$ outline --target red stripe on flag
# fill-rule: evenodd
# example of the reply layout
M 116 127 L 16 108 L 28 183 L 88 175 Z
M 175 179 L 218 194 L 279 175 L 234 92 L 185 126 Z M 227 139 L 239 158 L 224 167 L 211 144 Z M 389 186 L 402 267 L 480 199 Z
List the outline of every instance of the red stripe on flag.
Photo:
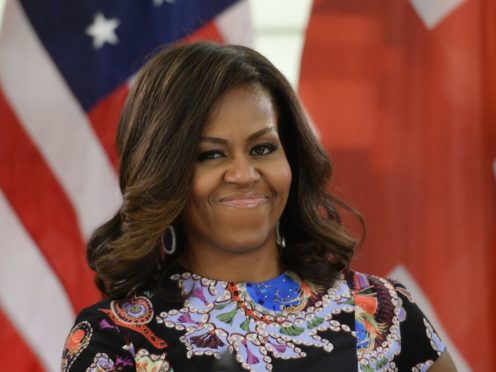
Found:
M 127 83 L 120 86 L 104 99 L 103 99 L 96 104 L 89 113 L 89 119 L 97 136 L 115 169 L 118 169 L 118 159 L 115 147 L 115 137 L 119 120 L 123 106 L 129 91 Z
M 58 277 L 76 311 L 94 302 L 99 298 L 98 293 L 93 283 L 93 275 L 85 262 L 84 245 L 78 226 L 76 215 L 70 203 L 50 169 L 22 127 L 0 89 L 0 133 L 0 185 L 13 208 L 21 221 Z
M 41 364 L 37 358 L 32 352 L 30 348 L 24 341 L 0 307 L 0 323 L 2 326 L 2 330 L 0 333 L 0 345 L 5 346 L 0 349 L 0 359 L 5 369 L 10 370 L 36 372 L 40 371 L 43 372 L 44 370 Z
M 189 43 L 202 40 L 207 40 L 221 43 L 224 42 L 223 38 L 216 26 L 214 21 L 207 23 L 193 33 L 189 35 L 182 40 L 185 43 Z
M 487 287 L 489 294 L 489 302 L 488 307 L 492 312 L 496 307 L 496 285 L 491 284 L 494 280 L 494 275 L 491 268 L 496 267 L 496 253 L 494 249 L 496 244 L 496 195 L 494 192 L 496 185 L 496 86 L 496 3 L 492 0 L 486 0 L 481 2 L 480 11 L 481 16 L 483 47 L 482 70 L 485 77 L 483 80 L 483 132 L 484 150 L 483 154 L 484 158 L 483 163 L 488 171 L 487 177 L 488 179 L 487 185 L 489 189 L 485 196 L 486 205 L 485 212 L 487 216 L 485 229 L 488 237 L 488 247 L 493 247 L 493 249 L 488 249 L 488 260 L 489 274 L 486 279 L 489 284 Z M 492 322 L 486 325 L 485 334 L 493 336 L 496 332 L 496 320 L 492 317 Z M 496 363 L 496 353 L 491 353 L 487 364 L 491 369 Z

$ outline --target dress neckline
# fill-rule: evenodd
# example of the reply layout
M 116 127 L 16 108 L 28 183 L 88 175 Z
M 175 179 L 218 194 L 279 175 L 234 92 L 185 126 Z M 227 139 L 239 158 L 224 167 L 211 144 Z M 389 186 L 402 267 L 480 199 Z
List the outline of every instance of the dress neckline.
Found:
M 176 271 L 176 275 L 172 275 L 172 277 L 176 277 L 177 275 L 182 276 L 186 275 L 198 279 L 205 281 L 224 283 L 230 283 L 240 285 L 269 285 L 277 282 L 287 276 L 294 278 L 298 278 L 297 274 L 292 271 L 288 270 L 284 270 L 278 275 L 272 278 L 266 280 L 258 281 L 244 281 L 226 280 L 216 279 L 201 275 L 180 265 Z

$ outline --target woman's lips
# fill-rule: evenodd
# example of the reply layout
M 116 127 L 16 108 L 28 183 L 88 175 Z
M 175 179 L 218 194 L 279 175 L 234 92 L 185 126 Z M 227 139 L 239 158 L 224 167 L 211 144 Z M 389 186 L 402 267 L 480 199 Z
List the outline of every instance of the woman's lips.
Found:
M 233 208 L 255 208 L 267 202 L 268 198 L 262 194 L 248 194 L 244 195 L 236 195 L 220 198 L 218 201 L 221 205 Z

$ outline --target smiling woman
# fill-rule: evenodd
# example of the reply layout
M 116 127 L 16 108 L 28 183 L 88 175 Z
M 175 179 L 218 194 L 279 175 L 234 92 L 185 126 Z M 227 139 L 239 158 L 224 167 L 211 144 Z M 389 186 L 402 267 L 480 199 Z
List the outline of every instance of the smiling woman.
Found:
M 107 298 L 81 312 L 69 336 L 63 355 L 62 370 L 114 371 L 118 370 L 195 371 L 221 370 L 217 361 L 234 353 L 232 371 L 241 368 L 253 371 L 342 370 L 421 370 L 450 363 L 444 345 L 404 287 L 389 280 L 352 271 L 349 264 L 359 240 L 343 228 L 340 215 L 345 211 L 361 223 L 360 215 L 325 190 L 332 172 L 331 162 L 312 133 L 294 91 L 280 72 L 265 58 L 249 48 L 203 42 L 166 48 L 151 58 L 138 75 L 123 112 L 117 138 L 123 203 L 117 214 L 95 232 L 88 245 L 88 262 L 97 274 L 97 284 Z
M 318 285 L 327 286 L 333 283 L 341 270 L 349 266 L 357 240 L 342 227 L 336 209 L 338 205 L 353 211 L 325 191 L 332 168 L 327 156 L 313 135 L 293 90 L 281 73 L 266 59 L 251 49 L 235 46 L 227 47 L 209 43 L 199 43 L 186 46 L 169 48 L 153 57 L 140 73 L 123 112 L 118 133 L 117 144 L 120 160 L 120 184 L 123 195 L 123 205 L 113 219 L 96 231 L 89 244 L 88 252 L 90 263 L 99 276 L 98 283 L 104 293 L 115 296 L 123 296 L 145 285 L 157 286 L 156 290 L 172 298 L 177 289 L 175 285 L 164 286 L 163 282 L 177 266 L 193 270 L 193 265 L 207 265 L 197 262 L 196 255 L 208 255 L 213 263 L 223 264 L 223 270 L 216 270 L 209 278 L 223 280 L 245 279 L 256 282 L 277 274 L 274 268 L 258 277 L 255 271 L 267 262 L 267 254 L 280 267 L 296 270 L 300 276 Z M 178 248 L 174 255 L 159 261 L 161 236 L 170 226 L 176 231 Z M 278 253 L 275 243 L 275 228 L 278 222 L 288 248 Z M 256 208 L 233 208 L 234 204 L 250 203 L 262 195 L 265 200 Z M 225 277 L 226 269 L 237 273 L 235 277 Z M 247 270 L 249 262 L 255 264 Z M 318 215 L 327 215 L 325 220 Z

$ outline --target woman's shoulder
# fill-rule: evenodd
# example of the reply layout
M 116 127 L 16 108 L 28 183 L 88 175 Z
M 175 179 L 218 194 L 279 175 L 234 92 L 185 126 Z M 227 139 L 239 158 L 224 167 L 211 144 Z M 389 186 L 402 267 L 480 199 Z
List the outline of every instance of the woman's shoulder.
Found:
M 401 370 L 405 368 L 416 370 L 423 370 L 432 364 L 445 350 L 445 346 L 432 325 L 407 288 L 397 280 L 354 271 L 350 271 L 344 276 L 353 296 L 355 309 L 355 328 L 357 336 L 357 352 L 360 363 L 370 365 L 371 360 L 380 365 L 382 357 L 384 363 L 386 359 L 393 360 L 396 367 Z
M 153 357 L 158 366 L 166 366 L 165 353 L 159 353 L 167 346 L 167 342 L 158 336 L 152 326 L 155 313 L 161 311 L 162 302 L 153 293 L 145 291 L 125 299 L 104 299 L 82 310 L 78 315 L 74 325 L 70 331 L 64 346 L 62 364 L 62 371 L 77 370 L 121 370 L 135 370 L 136 364 Z
M 76 323 L 84 321 L 89 322 L 93 322 L 95 319 L 100 317 L 103 309 L 110 309 L 110 306 L 113 300 L 110 298 L 103 298 L 103 299 L 80 310 L 76 318 Z

